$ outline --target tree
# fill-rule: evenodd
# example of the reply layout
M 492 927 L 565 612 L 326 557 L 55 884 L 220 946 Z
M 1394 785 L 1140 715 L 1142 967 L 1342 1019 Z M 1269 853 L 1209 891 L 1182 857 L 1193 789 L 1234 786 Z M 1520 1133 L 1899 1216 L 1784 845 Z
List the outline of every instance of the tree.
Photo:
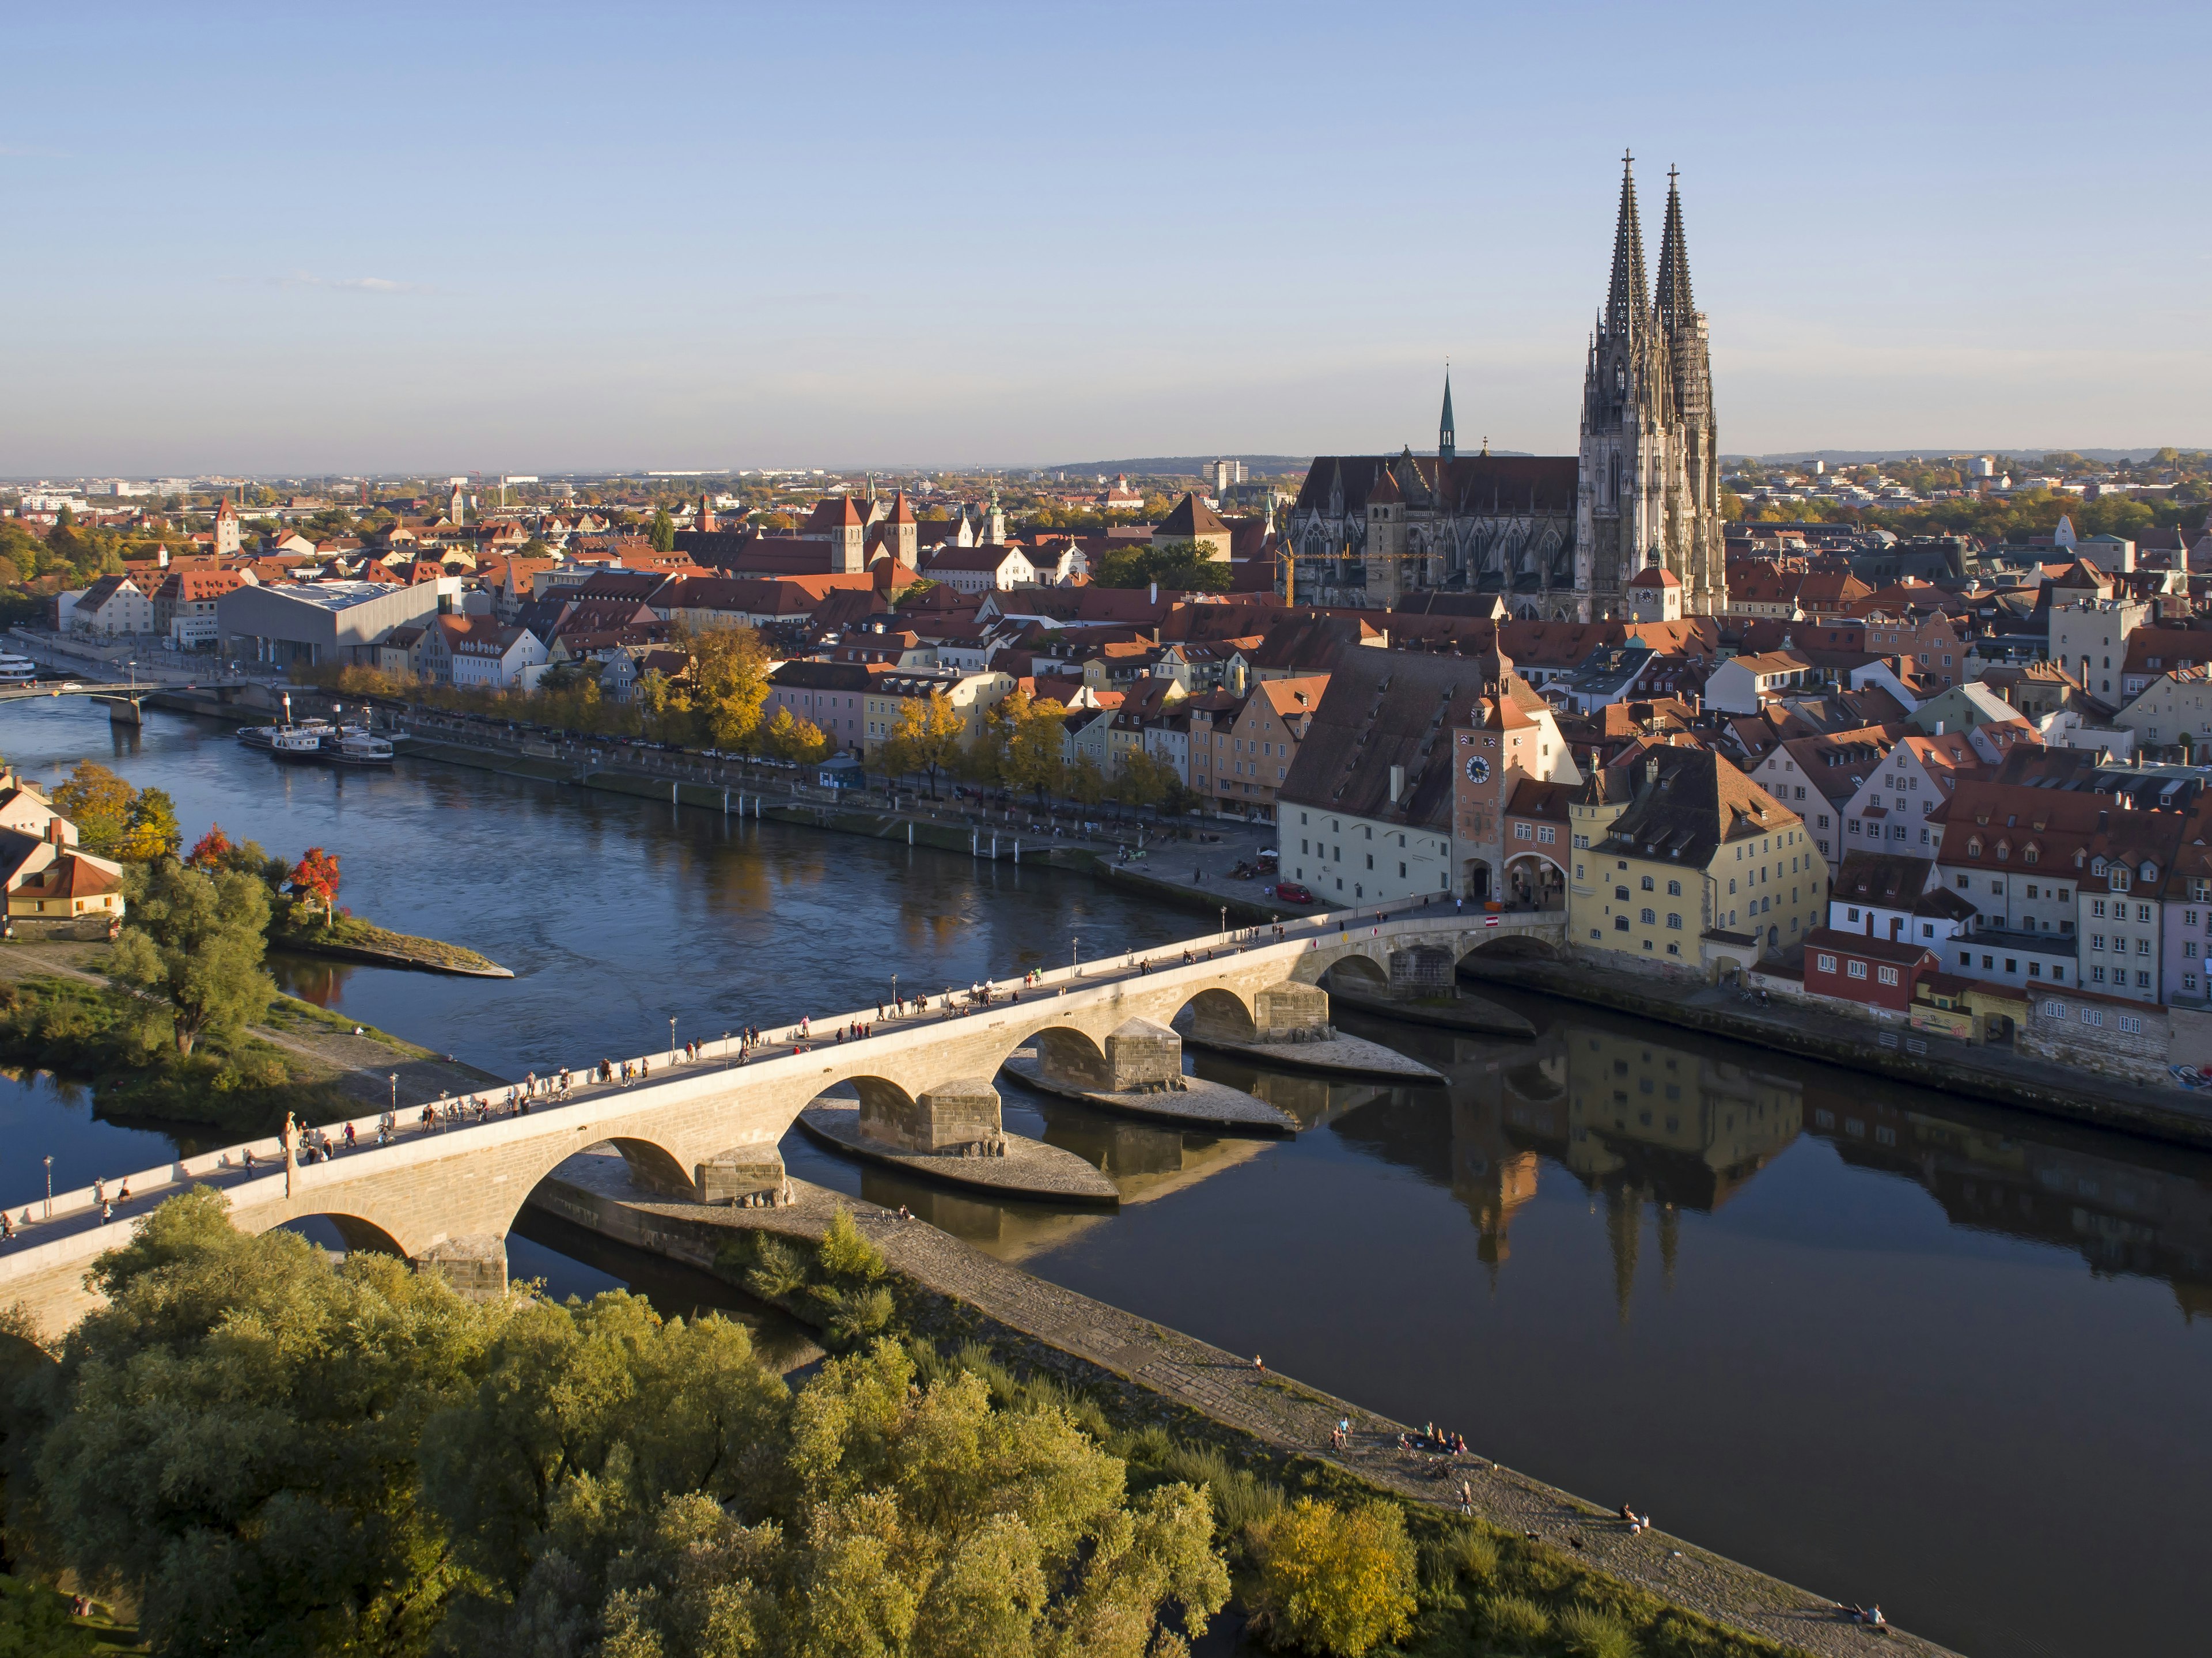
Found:
M 289 874 L 287 884 L 295 898 L 323 906 L 326 925 L 330 923 L 332 906 L 342 878 L 338 859 L 319 847 L 309 847 Z
M 1063 750 L 1065 707 L 1054 699 L 1036 700 L 1019 690 L 997 706 L 1006 713 L 1002 722 L 1005 746 L 1002 771 L 1010 787 L 1033 792 L 1041 806 L 1048 794 L 1063 786 L 1066 774 Z
M 1416 1606 L 1416 1556 L 1398 1506 L 1378 1498 L 1346 1512 L 1328 1501 L 1303 1497 L 1268 1524 L 1263 1539 L 1260 1600 L 1274 1619 L 1279 1639 L 1302 1648 L 1354 1658 L 1407 1633 Z
M 150 786 L 138 793 L 127 812 L 125 833 L 115 847 L 114 855 L 120 859 L 142 862 L 175 855 L 182 842 L 181 829 L 172 799 L 164 789 Z
M 673 551 L 675 531 L 672 519 L 665 507 L 656 507 L 647 532 L 649 543 L 655 551 L 665 554 Z
M 261 964 L 270 909 L 267 887 L 252 876 L 228 869 L 216 876 L 185 867 L 173 857 L 132 866 L 126 877 L 126 896 L 132 924 L 125 929 L 108 958 L 111 976 L 160 997 L 171 1009 L 178 1053 L 189 1055 L 204 1036 L 231 1034 L 260 1017 L 275 994 L 275 987 Z
M 1078 754 L 1072 766 L 1066 768 L 1066 790 L 1076 801 L 1086 805 L 1095 805 L 1103 798 L 1106 789 L 1106 779 L 1097 761 L 1089 753 Z
M 234 846 L 218 823 L 211 823 L 209 829 L 194 846 L 191 852 L 184 861 L 193 867 L 207 871 L 222 867 Z
M 678 621 L 674 642 L 691 657 L 696 708 L 703 735 L 710 745 L 724 750 L 750 751 L 760 738 L 763 710 L 769 689 L 769 656 L 757 633 L 750 628 L 721 624 L 696 629 Z
M 137 793 L 130 784 L 105 766 L 88 759 L 80 761 L 69 777 L 53 793 L 55 811 L 76 826 L 82 849 L 96 854 L 111 853 L 122 841 L 130 827 L 130 815 Z
M 99 1258 L 92 1275 L 109 1303 L 85 1316 L 40 1388 L 29 1460 L 33 1533 L 84 1580 L 118 1582 L 140 1602 L 142 1632 L 166 1654 L 351 1652 L 408 1658 L 427 1652 L 448 1603 L 465 1584 L 439 1521 L 419 1500 L 416 1455 L 420 1427 L 440 1407 L 464 1398 L 512 1303 L 473 1304 L 398 1259 L 356 1250 L 339 1270 L 308 1240 L 279 1230 L 249 1238 L 231 1228 L 221 1194 L 202 1187 L 161 1205 L 125 1246 Z
M 1149 750 L 1124 750 L 1112 790 L 1118 799 L 1140 811 L 1145 806 L 1157 806 L 1165 800 L 1180 780 L 1171 763 Z
M 1126 588 L 1146 587 L 1156 582 L 1164 589 L 1199 592 L 1227 592 L 1231 580 L 1230 565 L 1214 559 L 1210 545 L 1192 539 L 1143 544 L 1107 553 L 1092 576 L 1095 586 Z
M 803 765 L 813 763 L 828 755 L 831 742 L 811 720 L 793 716 L 789 708 L 781 708 L 766 732 L 765 745 L 770 756 Z
M 933 690 L 927 699 L 905 698 L 882 758 L 886 772 L 895 775 L 920 771 L 927 774 L 931 799 L 936 799 L 935 779 L 939 771 L 954 763 L 967 732 L 966 722 L 944 690 Z

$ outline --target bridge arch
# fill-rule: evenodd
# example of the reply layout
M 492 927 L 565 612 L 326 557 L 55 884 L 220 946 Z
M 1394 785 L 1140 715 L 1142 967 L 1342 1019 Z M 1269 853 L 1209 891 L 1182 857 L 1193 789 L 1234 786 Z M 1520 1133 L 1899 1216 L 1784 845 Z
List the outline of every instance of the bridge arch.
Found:
M 1377 993 L 1389 990 L 1389 980 L 1386 967 L 1356 950 L 1340 956 L 1323 973 L 1321 981 L 1325 988 L 1333 981 L 1340 982 L 1347 991 Z
M 1248 1043 L 1258 1040 L 1258 1023 L 1250 1007 L 1240 994 L 1223 987 L 1208 987 L 1190 997 L 1171 1017 L 1170 1025 L 1181 1020 L 1188 1011 L 1191 1029 L 1202 1038 Z
M 1085 1031 L 1069 1025 L 1052 1024 L 1038 1029 L 1033 1037 L 1043 1070 L 1051 1074 L 1066 1077 L 1108 1076 L 1110 1071 L 1103 1048 Z
M 664 1147 L 650 1140 L 624 1136 L 612 1138 L 603 1143 L 612 1145 L 623 1158 L 634 1180 L 641 1186 L 674 1194 L 696 1195 L 696 1186 L 693 1173 Z M 562 1156 L 539 1175 L 541 1180 L 566 1158 Z
M 323 1222 L 336 1230 L 347 1252 L 386 1254 L 404 1260 L 409 1254 L 392 1233 L 380 1224 L 360 1215 L 332 1209 L 294 1216 L 270 1229 L 307 1233 L 308 1223 Z
M 1478 956 L 1487 961 L 1528 959 L 1551 961 L 1563 959 L 1563 950 L 1551 941 L 1531 932 L 1502 931 L 1479 939 L 1459 956 L 1461 964 Z

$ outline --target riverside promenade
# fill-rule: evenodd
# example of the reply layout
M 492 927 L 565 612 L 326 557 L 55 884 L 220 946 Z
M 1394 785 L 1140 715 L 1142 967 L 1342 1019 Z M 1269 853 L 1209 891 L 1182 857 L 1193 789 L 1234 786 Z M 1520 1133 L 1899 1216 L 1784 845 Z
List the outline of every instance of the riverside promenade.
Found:
M 1412 1429 L 1182 1333 L 1036 1278 L 921 1221 L 794 1179 L 792 1204 L 774 1209 L 711 1208 L 672 1200 L 637 1187 L 620 1157 L 586 1154 L 566 1162 L 532 1198 L 532 1206 L 623 1243 L 711 1270 L 720 1240 L 734 1229 L 817 1241 L 838 1207 L 848 1208 L 896 1270 L 924 1289 L 968 1306 L 1005 1328 L 1283 1452 L 1314 1457 L 1405 1497 L 1456 1512 L 1460 1482 L 1471 1485 L 1477 1514 L 1494 1526 L 1534 1539 L 1704 1616 L 1826 1658 L 1879 1651 L 1943 1658 L 1948 1649 L 1892 1628 L 1886 1634 L 1851 1623 L 1834 1602 L 1656 1529 L 1632 1534 L 1616 1512 L 1621 1501 L 1664 1514 L 1665 1492 L 1616 1492 L 1604 1504 L 1580 1498 L 1478 1455 L 1455 1459 L 1399 1448 Z M 1353 1424 L 1348 1448 L 1334 1450 L 1330 1433 L 1342 1418 Z

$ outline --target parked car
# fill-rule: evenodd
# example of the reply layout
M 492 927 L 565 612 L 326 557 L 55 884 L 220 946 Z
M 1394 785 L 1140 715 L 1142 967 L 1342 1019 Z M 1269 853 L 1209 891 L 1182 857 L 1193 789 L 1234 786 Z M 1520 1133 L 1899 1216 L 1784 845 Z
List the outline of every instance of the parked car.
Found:
M 1301 884 L 1295 882 L 1285 882 L 1279 884 L 1274 890 L 1276 897 L 1284 902 L 1300 904 L 1312 903 L 1315 900 L 1310 890 Z

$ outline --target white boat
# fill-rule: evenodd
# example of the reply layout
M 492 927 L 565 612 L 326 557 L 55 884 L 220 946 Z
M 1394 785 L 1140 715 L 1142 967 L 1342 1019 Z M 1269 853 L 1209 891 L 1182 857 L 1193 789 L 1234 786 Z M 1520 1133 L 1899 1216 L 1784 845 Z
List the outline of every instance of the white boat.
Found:
M 339 765 L 362 767 L 387 766 L 392 764 L 394 750 L 391 742 L 360 729 L 347 731 L 334 745 L 325 747 L 325 754 Z
M 0 653 L 0 685 L 28 683 L 37 678 L 40 671 L 38 665 L 27 659 L 10 654 Z
M 270 742 L 271 752 L 280 760 L 311 761 L 321 758 L 323 732 L 302 726 L 277 728 Z
M 282 728 L 276 726 L 241 726 L 234 733 L 238 740 L 246 746 L 266 750 L 273 747 L 273 740 Z

